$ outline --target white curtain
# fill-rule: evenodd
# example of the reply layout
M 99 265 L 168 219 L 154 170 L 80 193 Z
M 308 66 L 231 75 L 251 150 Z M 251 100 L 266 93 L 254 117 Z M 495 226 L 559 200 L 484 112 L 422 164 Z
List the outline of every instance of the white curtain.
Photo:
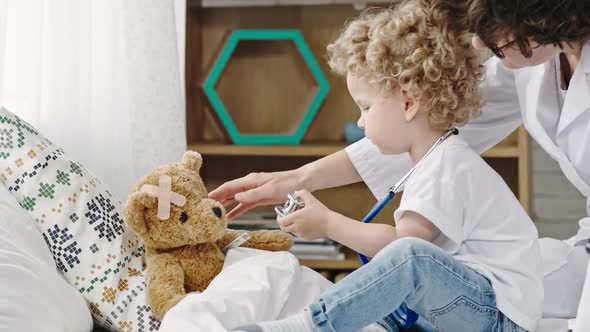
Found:
M 186 149 L 185 120 L 185 107 L 182 78 L 184 45 L 184 2 L 171 0 L 0 0 L 0 103 L 38 128 L 42 133 L 72 156 L 82 162 L 112 188 L 112 192 L 123 201 L 135 182 L 151 169 L 161 164 L 177 161 Z

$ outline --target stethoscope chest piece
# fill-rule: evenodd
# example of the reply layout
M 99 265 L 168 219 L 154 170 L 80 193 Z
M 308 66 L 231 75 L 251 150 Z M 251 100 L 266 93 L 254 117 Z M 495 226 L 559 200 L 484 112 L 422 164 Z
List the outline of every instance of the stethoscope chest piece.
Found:
M 278 216 L 283 217 L 291 213 L 304 207 L 305 206 L 305 202 L 299 197 L 298 197 L 293 193 L 289 193 L 288 198 L 284 205 L 285 206 L 275 206 L 275 212 L 276 212 Z

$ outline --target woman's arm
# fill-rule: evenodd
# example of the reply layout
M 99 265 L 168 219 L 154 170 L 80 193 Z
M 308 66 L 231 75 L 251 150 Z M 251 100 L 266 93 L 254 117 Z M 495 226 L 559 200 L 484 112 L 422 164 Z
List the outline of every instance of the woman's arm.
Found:
M 494 57 L 485 62 L 486 70 L 485 79 L 481 85 L 481 90 L 484 104 L 482 108 L 480 116 L 472 120 L 459 130 L 472 148 L 479 153 L 482 153 L 499 143 L 503 139 L 509 135 L 523 123 L 513 70 L 505 67 L 498 58 Z
M 225 206 L 239 201 L 238 206 L 228 213 L 228 218 L 233 218 L 256 206 L 280 203 L 284 202 L 289 193 L 303 189 L 310 191 L 340 186 L 361 181 L 359 174 L 345 151 L 342 150 L 294 170 L 268 173 L 252 173 L 244 177 L 227 182 L 209 193 L 209 197 L 220 202 Z

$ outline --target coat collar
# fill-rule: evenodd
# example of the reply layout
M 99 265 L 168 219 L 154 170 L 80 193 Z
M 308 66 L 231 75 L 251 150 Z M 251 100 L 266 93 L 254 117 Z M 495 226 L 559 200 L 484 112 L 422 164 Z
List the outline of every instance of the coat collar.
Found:
M 590 85 L 588 81 L 590 80 L 590 41 L 585 43 L 582 49 L 581 58 L 572 77 L 563 108 L 558 128 L 558 135 L 563 132 L 579 117 L 586 112 L 590 112 Z
M 551 64 L 546 63 L 533 67 L 528 67 L 521 69 L 515 70 L 515 79 L 516 83 L 519 88 L 519 95 L 520 103 L 525 121 L 525 125 L 529 132 L 548 154 L 552 156 L 555 160 L 559 160 L 563 158 L 563 153 L 557 146 L 553 140 L 539 121 L 538 114 L 546 112 L 555 112 L 557 105 L 554 72 Z
M 585 44 L 582 49 L 581 60 L 580 62 L 583 64 L 584 71 L 586 74 L 590 74 L 590 38 Z

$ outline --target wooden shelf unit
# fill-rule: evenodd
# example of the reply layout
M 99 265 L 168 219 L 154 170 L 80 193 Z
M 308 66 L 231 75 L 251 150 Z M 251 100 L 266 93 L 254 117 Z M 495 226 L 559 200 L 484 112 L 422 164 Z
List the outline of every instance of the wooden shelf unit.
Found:
M 226 181 L 255 172 L 268 172 L 292 169 L 345 148 L 343 136 L 345 122 L 357 120 L 358 111 L 347 91 L 344 80 L 332 74 L 325 62 L 325 50 L 328 43 L 336 37 L 344 22 L 358 13 L 350 4 L 239 7 L 205 8 L 200 5 L 200 1 L 188 1 L 187 9 L 186 85 L 187 104 L 187 140 L 189 149 L 200 152 L 205 159 L 201 173 L 208 189 L 212 190 Z M 252 146 L 234 145 L 228 138 L 205 99 L 200 87 L 228 32 L 233 29 L 296 29 L 300 30 L 331 86 L 328 96 L 305 135 L 300 145 L 282 146 Z M 230 79 L 225 78 L 219 88 L 221 97 L 234 107 L 245 105 L 261 109 L 256 117 L 240 118 L 251 127 L 256 127 L 258 119 L 265 127 L 285 128 L 284 118 L 294 118 L 289 91 L 298 89 L 289 85 L 298 82 L 291 77 L 281 77 L 286 61 L 281 54 L 273 53 L 265 54 L 265 49 L 253 48 L 237 54 L 231 65 L 233 73 Z M 506 181 L 526 210 L 530 212 L 530 152 L 529 139 L 524 128 L 519 128 L 505 140 L 482 155 L 485 159 Z M 358 220 L 374 205 L 375 199 L 363 182 L 343 187 L 323 190 L 313 194 L 331 209 Z M 349 249 L 345 261 L 315 261 L 303 260 L 302 264 L 318 270 L 351 271 L 361 266 L 357 256 Z M 269 90 L 281 86 L 285 88 L 286 97 L 273 94 L 239 92 L 253 84 L 271 84 Z M 400 196 L 377 217 L 375 222 L 392 223 L 393 210 L 399 205 Z M 255 208 L 258 211 L 272 211 L 272 206 Z M 260 65 L 252 60 L 260 58 Z

